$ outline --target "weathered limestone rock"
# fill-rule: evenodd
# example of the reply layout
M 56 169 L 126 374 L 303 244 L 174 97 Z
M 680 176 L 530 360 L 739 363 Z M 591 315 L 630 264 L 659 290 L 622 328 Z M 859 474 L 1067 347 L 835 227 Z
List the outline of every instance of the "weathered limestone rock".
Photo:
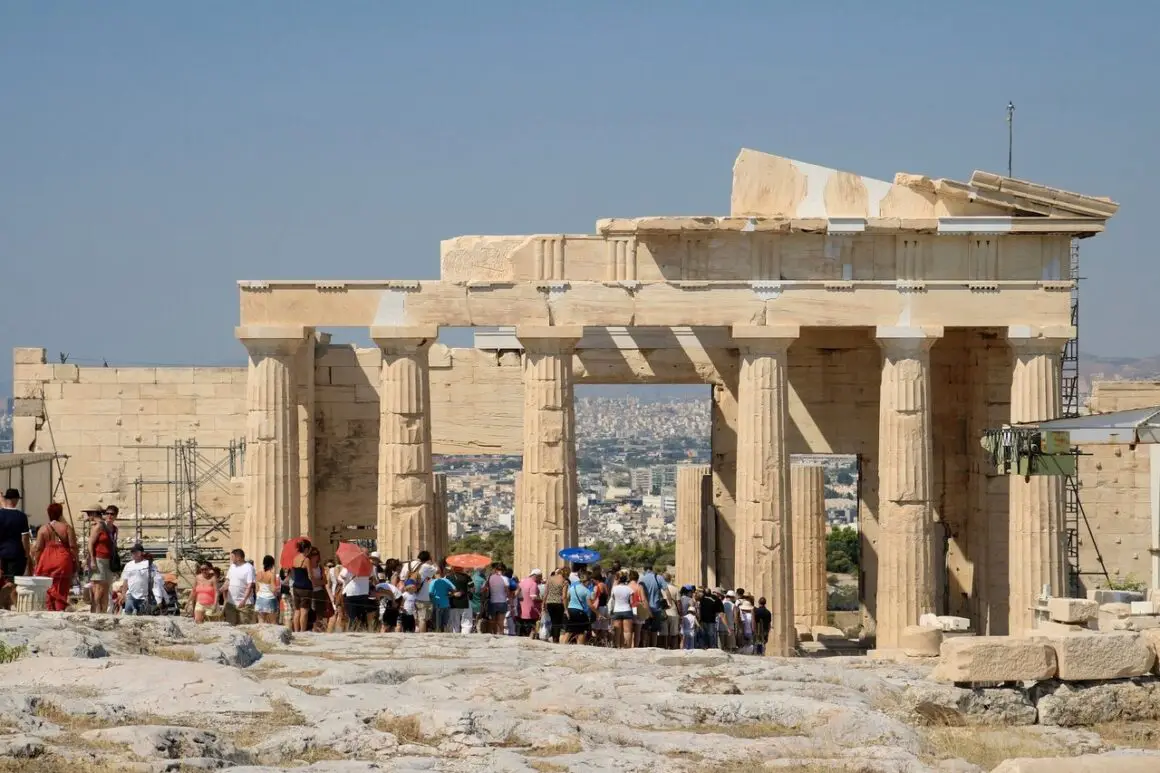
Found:
M 1104 754 L 1097 754 L 1068 758 L 1020 758 L 1007 760 L 993 769 L 992 773 L 1110 773 L 1153 773 L 1160 768 L 1160 753 L 1152 752 L 1115 752 Z
M 1121 679 L 1104 681 L 1063 683 L 1055 681 L 1040 683 L 1035 688 L 1039 722 L 1044 725 L 1067 726 L 1089 726 L 1109 722 L 1150 721 L 1160 719 L 1160 680 Z
M 1140 632 L 1141 639 L 1149 645 L 1157 656 L 1157 659 L 1153 666 L 1152 673 L 1160 675 L 1160 629 L 1149 629 Z
M 900 647 L 908 657 L 939 657 L 943 638 L 942 629 L 915 625 L 905 627 L 900 640 Z
M 930 613 L 920 615 L 919 621 L 919 625 L 931 628 L 936 628 L 942 631 L 947 631 L 962 632 L 969 631 L 971 627 L 971 622 L 969 618 L 946 615 L 937 615 Z
M 680 584 L 689 583 L 702 585 L 708 582 L 705 531 L 706 524 L 705 511 L 711 506 L 712 494 L 711 469 L 709 465 L 682 465 L 677 468 L 676 557 L 676 578 Z
M 828 622 L 827 609 L 828 592 L 825 561 L 826 549 L 826 518 L 824 496 L 824 468 L 819 465 L 795 465 L 790 470 L 794 576 L 794 619 L 796 624 L 813 625 L 824 625 Z
M 942 329 L 878 328 L 877 339 L 883 350 L 879 435 L 879 520 L 877 622 L 877 647 L 885 649 L 897 649 L 905 627 L 917 623 L 921 615 L 936 611 L 936 587 L 931 496 L 932 431 L 930 393 L 930 348 L 941 335 Z
M 302 326 L 281 327 L 238 327 L 235 334 L 246 346 L 248 353 L 245 508 L 241 544 L 248 556 L 278 555 L 284 541 L 296 535 L 300 526 L 299 455 L 295 367 L 295 355 L 305 340 L 307 330 Z
M 1035 681 L 1053 678 L 1057 670 L 1055 651 L 1051 646 L 1041 640 L 1005 637 L 977 637 L 948 639 L 943 641 L 940 652 L 940 662 L 930 676 L 933 680 L 954 682 L 992 682 Z
M 1144 675 L 1151 670 L 1156 661 L 1156 654 L 1149 645 L 1139 634 L 1130 632 L 1118 632 L 1084 636 L 1061 636 L 1043 637 L 1036 640 L 1046 643 L 1054 650 L 1058 666 L 1058 678 L 1063 681 L 1080 681 L 1114 679 Z
M 1048 600 L 1047 607 L 1052 620 L 1063 623 L 1083 623 L 1097 615 L 1099 610 L 1099 603 L 1085 599 L 1054 597 Z
M 1059 635 L 1092 634 L 1096 632 L 1091 629 L 1082 625 L 1039 620 L 1033 633 L 1036 635 Z
M 786 449 L 788 414 L 787 351 L 799 333 L 798 328 L 758 327 L 733 327 L 733 334 L 741 350 L 741 363 L 738 397 L 739 404 L 737 490 L 737 510 L 735 584 L 756 596 L 767 598 L 773 622 L 766 649 L 767 656 L 787 656 L 795 650 L 792 530 L 789 496 L 789 456 Z
M 1030 631 L 1035 626 L 1031 607 L 1046 585 L 1054 595 L 1065 589 L 1063 513 L 1063 477 L 1042 476 L 1009 476 L 1009 590 L 1010 594 L 1009 633 L 1015 635 Z M 1014 366 L 1011 390 L 1011 424 L 1057 419 L 1060 411 L 1060 364 L 1065 338 L 1038 336 L 1041 331 L 1011 328 L 1007 339 L 1014 352 Z
M 372 327 L 371 336 L 381 350 L 377 528 L 379 552 L 385 557 L 413 560 L 420 551 L 433 549 L 435 538 L 435 513 L 432 475 L 428 349 L 437 339 L 439 329 L 435 326 L 404 328 Z

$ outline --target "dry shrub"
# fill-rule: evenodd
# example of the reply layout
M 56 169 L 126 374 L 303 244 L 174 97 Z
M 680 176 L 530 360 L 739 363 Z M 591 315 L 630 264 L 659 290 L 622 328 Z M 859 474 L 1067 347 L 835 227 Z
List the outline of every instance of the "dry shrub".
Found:
M 545 757 L 579 753 L 582 749 L 580 742 L 574 739 L 561 742 L 532 748 L 523 751 L 523 754 L 529 756 L 541 756 Z
M 290 686 L 307 694 L 321 697 L 328 696 L 331 692 L 333 688 L 325 687 L 320 687 L 308 684 L 299 684 L 291 683 Z
M 1067 748 L 1057 743 L 1051 743 L 1022 727 L 1014 727 L 994 730 L 975 727 L 939 727 L 927 729 L 923 734 L 924 748 L 929 756 L 939 759 L 959 758 L 989 770 L 1005 760 L 1017 757 L 1065 757 L 1073 755 Z
M 414 714 L 401 716 L 388 714 L 381 714 L 374 720 L 373 727 L 378 730 L 394 735 L 400 744 L 411 744 L 430 745 L 433 739 L 426 736 L 422 733 L 419 716 Z
M 569 767 L 540 760 L 535 760 L 528 763 L 531 768 L 542 773 L 568 773 Z
M 158 647 L 147 654 L 154 656 L 177 661 L 192 662 L 198 662 L 198 655 L 192 650 L 179 647 Z
M 743 724 L 698 724 L 686 728 L 690 732 L 701 734 L 718 734 L 745 739 L 758 739 L 772 737 L 798 736 L 803 734 L 802 728 L 794 726 L 788 726 L 773 722 L 758 722 Z
M 1160 750 L 1160 721 L 1130 721 L 1126 722 L 1104 723 L 1087 728 L 1099 735 L 1106 742 L 1117 746 L 1135 749 L 1154 750 Z

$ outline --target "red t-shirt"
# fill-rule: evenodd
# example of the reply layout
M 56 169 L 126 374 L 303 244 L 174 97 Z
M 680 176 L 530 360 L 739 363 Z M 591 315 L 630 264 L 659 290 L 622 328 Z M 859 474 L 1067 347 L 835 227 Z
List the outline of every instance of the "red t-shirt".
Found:
M 94 557 L 101 559 L 111 559 L 113 551 L 113 540 L 110 531 L 114 535 L 117 533 L 115 527 L 111 529 L 107 527 L 101 527 L 98 533 L 94 546 Z

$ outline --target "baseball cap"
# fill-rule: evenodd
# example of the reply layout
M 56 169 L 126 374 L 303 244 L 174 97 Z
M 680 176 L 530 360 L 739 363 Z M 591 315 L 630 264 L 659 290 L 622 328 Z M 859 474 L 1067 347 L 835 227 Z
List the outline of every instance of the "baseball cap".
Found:
M 735 592 L 732 590 L 728 590 L 725 594 L 726 598 L 735 598 L 736 596 Z
M 144 552 L 143 545 L 139 542 L 132 544 L 129 552 Z

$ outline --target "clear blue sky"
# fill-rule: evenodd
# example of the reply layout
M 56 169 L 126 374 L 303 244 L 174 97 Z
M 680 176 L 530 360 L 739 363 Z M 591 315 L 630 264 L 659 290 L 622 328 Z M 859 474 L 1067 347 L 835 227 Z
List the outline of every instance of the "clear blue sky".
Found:
M 0 395 L 10 391 L 10 346 L 38 346 L 113 363 L 223 363 L 244 361 L 234 336 L 238 278 L 437 278 L 439 240 L 466 233 L 588 232 L 598 217 L 727 213 L 733 156 L 742 145 L 887 179 L 900 170 L 965 179 L 975 167 L 1003 172 L 1006 156 L 1005 104 L 1016 102 L 1015 176 L 1120 201 L 1122 208 L 1105 235 L 1084 243 L 1083 350 L 1106 355 L 1153 355 L 1160 274 L 1155 218 L 1160 217 L 1158 4 L 1069 2 L 878 3 L 663 3 L 344 2 L 61 3 L 0 1 L 0 322 Z

